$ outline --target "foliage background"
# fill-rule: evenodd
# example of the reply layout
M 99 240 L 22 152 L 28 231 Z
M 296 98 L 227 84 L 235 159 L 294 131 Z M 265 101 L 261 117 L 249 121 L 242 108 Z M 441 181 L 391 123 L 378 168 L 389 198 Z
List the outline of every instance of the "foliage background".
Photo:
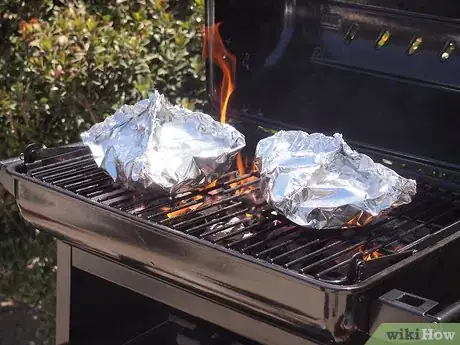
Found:
M 88 0 L 84 1 L 28 0 L 0 0 L 0 158 L 19 154 L 28 143 L 35 142 L 51 147 L 77 141 L 80 133 L 114 112 L 121 104 L 132 103 L 144 97 L 154 88 L 165 94 L 172 101 L 191 108 L 203 108 L 205 99 L 204 68 L 201 59 L 201 29 L 205 0 Z M 18 213 L 13 200 L 0 188 L 0 299 L 24 303 L 31 307 L 43 325 L 38 335 L 43 344 L 52 342 L 54 318 L 55 259 L 55 244 L 49 235 L 37 231 L 25 224 Z

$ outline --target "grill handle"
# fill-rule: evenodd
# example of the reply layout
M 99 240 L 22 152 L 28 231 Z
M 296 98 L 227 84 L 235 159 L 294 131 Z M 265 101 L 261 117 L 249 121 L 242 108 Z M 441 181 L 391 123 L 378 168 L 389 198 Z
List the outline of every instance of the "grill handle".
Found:
M 451 323 L 460 322 L 460 301 L 458 301 L 454 303 L 445 308 L 434 316 L 436 320 L 436 322 L 443 323 Z
M 398 322 L 428 322 L 437 323 L 460 322 L 460 301 L 443 308 L 439 311 L 440 307 L 439 303 L 430 299 L 395 289 L 393 289 L 380 297 L 376 303 L 376 307 L 371 314 L 370 331 L 371 335 L 376 330 L 381 323 Z

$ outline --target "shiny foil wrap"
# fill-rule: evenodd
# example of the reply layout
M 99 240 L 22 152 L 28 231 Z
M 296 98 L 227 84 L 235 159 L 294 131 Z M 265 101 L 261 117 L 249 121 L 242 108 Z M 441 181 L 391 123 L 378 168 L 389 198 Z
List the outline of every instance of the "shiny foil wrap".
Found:
M 124 105 L 116 113 L 100 123 L 96 124 L 81 136 L 83 143 L 89 146 L 97 164 L 109 173 L 114 180 L 131 189 L 159 191 L 163 191 L 171 195 L 188 191 L 204 185 L 229 170 L 236 155 L 245 145 L 245 137 L 229 124 L 221 124 L 208 115 L 198 112 L 193 112 L 179 106 L 173 106 L 161 95 L 155 91 L 149 98 L 141 101 L 134 105 Z
M 231 242 L 242 239 L 253 234 L 249 231 L 244 232 L 240 232 L 246 227 L 241 221 L 241 219 L 237 217 L 233 217 L 228 221 L 221 222 L 214 224 L 209 227 L 209 231 L 213 233 L 205 237 L 208 240 L 213 241 L 217 241 L 221 240 L 225 237 L 224 243 Z M 222 229 L 221 232 L 217 230 Z M 230 235 L 235 234 L 234 237 Z
M 364 226 L 388 209 L 410 203 L 416 192 L 416 181 L 402 177 L 387 167 L 375 162 L 369 157 L 352 150 L 344 141 L 341 134 L 336 134 L 332 137 L 317 133 L 309 134 L 299 131 L 281 131 L 272 136 L 261 140 L 256 148 L 256 165 L 262 177 L 261 187 L 267 202 L 293 222 L 299 225 L 316 229 L 332 229 Z

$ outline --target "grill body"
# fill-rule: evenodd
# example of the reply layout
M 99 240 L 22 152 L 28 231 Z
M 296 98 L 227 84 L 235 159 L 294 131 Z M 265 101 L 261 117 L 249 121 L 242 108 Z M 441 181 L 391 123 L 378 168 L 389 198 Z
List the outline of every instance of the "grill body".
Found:
M 181 230 L 131 214 L 122 208 L 123 200 L 133 204 L 141 202 L 128 191 L 110 182 L 99 185 L 101 176 L 109 177 L 92 163 L 85 163 L 89 152 L 86 147 L 76 146 L 63 155 L 54 155 L 30 164 L 26 173 L 22 161 L 6 165 L 2 183 L 10 187 L 25 219 L 38 228 L 53 232 L 59 238 L 109 257 L 193 291 L 224 304 L 279 324 L 295 333 L 314 334 L 325 341 L 331 339 L 342 341 L 348 338 L 356 328 L 368 333 L 373 321 L 371 310 L 379 297 L 393 288 L 407 286 L 406 277 L 417 277 L 417 269 L 432 273 L 437 271 L 437 258 L 454 250 L 459 241 L 457 213 L 449 214 L 447 226 L 438 225 L 416 237 L 410 237 L 400 258 L 397 251 L 395 261 L 373 260 L 368 267 L 373 273 L 357 282 L 346 282 L 293 270 L 245 250 L 265 238 L 260 236 L 241 247 L 234 247 L 206 241 L 191 233 L 187 234 L 188 226 Z M 346 250 L 331 252 L 331 256 L 320 260 L 330 261 L 338 253 L 347 257 L 340 260 L 351 268 L 353 256 L 362 237 L 355 233 L 350 240 L 334 234 L 326 234 L 326 240 L 331 236 L 335 239 L 332 244 L 343 241 Z M 436 193 L 457 195 L 455 185 L 432 177 L 427 183 L 434 186 Z M 411 219 L 411 226 L 405 230 L 414 233 L 429 225 L 429 219 Z M 456 175 L 456 171 L 440 166 L 436 167 L 425 164 L 423 168 Z M 285 237 L 300 248 L 311 245 Z M 446 203 L 439 195 L 435 194 L 434 205 Z M 422 313 L 416 317 L 424 319 L 436 316 Z M 268 229 L 262 225 L 258 231 L 262 233 Z M 310 241 L 319 241 L 316 233 Z M 264 250 L 269 251 L 277 245 L 271 245 Z M 84 190 L 91 192 L 92 198 L 85 194 Z M 430 212 L 430 208 L 422 209 L 422 213 Z M 300 233 L 299 240 L 308 235 Z M 446 204 L 452 208 L 450 198 Z M 282 253 L 289 251 L 284 245 Z M 413 161 L 415 166 L 421 163 Z
M 457 279 L 460 238 L 460 180 L 454 110 L 459 107 L 460 64 L 457 50 L 460 10 L 458 1 L 446 1 L 443 6 L 423 1 L 345 1 L 263 0 L 245 1 L 209 0 L 206 4 L 207 25 L 221 24 L 221 34 L 226 46 L 237 58 L 237 70 L 229 117 L 234 125 L 247 135 L 246 156 L 252 156 L 257 141 L 275 129 L 300 129 L 329 133 L 340 131 L 353 148 L 419 182 L 418 196 L 411 204 L 388 215 L 378 223 L 359 231 L 309 232 L 268 216 L 266 223 L 257 217 L 267 210 L 262 204 L 253 209 L 237 191 L 258 185 L 251 175 L 236 188 L 234 177 L 209 191 L 218 190 L 216 202 L 208 207 L 199 206 L 201 198 L 166 203 L 163 197 L 137 195 L 112 182 L 109 176 L 95 166 L 86 147 L 79 145 L 45 151 L 25 151 L 24 160 L 14 159 L 1 162 L 0 181 L 16 199 L 24 218 L 38 228 L 51 232 L 59 239 L 74 246 L 65 257 L 73 258 L 77 267 L 230 330 L 265 344 L 351 342 L 357 334 L 368 334 L 383 321 L 457 321 L 460 310 Z M 236 216 L 242 217 L 238 236 L 252 232 L 246 237 L 212 238 L 216 233 L 208 227 Z M 208 91 L 216 114 L 220 104 L 216 101 L 222 78 L 219 67 L 208 61 L 207 71 Z M 193 210 L 170 219 L 167 214 L 181 211 L 186 206 Z M 375 250 L 383 253 L 383 257 L 365 261 Z

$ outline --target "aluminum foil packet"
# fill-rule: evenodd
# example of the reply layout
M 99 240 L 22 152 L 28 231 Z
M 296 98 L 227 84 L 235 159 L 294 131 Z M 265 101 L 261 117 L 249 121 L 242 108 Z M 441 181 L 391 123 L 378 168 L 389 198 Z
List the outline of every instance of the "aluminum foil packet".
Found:
M 369 157 L 352 150 L 343 139 L 341 134 L 335 134 L 331 137 L 318 133 L 308 134 L 301 131 L 280 131 L 274 135 L 261 140 L 256 147 L 256 166 L 262 177 L 261 187 L 267 202 L 291 221 L 301 226 L 317 229 L 329 229 L 352 228 L 366 225 L 387 210 L 410 202 L 416 193 L 416 181 L 402 177 L 388 167 L 375 162 Z
M 245 145 L 245 136 L 228 124 L 222 124 L 216 121 L 210 116 L 200 112 L 194 112 L 168 102 L 164 96 L 155 91 L 149 98 L 141 101 L 134 105 L 123 105 L 115 114 L 96 124 L 81 135 L 84 144 L 90 148 L 97 164 L 109 173 L 114 181 L 122 183 L 125 187 L 142 191 L 163 191 L 171 195 L 185 192 L 207 184 L 229 170 L 236 155 Z

